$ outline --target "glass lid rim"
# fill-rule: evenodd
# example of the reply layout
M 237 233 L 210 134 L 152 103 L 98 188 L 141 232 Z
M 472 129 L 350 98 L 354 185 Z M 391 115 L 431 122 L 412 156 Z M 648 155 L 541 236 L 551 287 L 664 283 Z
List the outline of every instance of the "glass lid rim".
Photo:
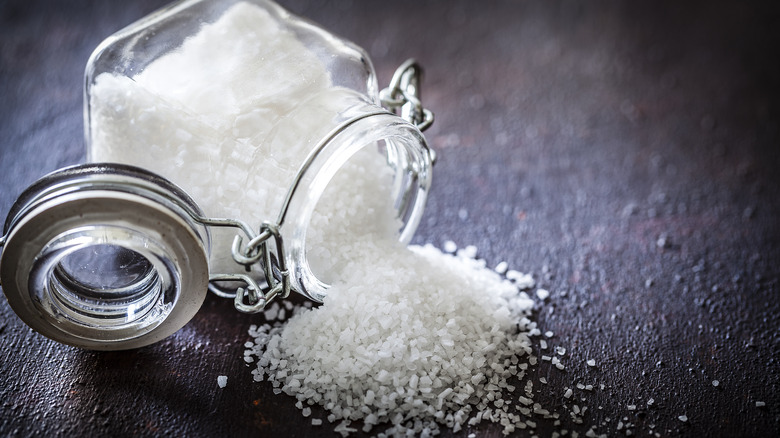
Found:
M 9 210 L 4 224 L 3 235 L 10 235 L 11 229 L 41 202 L 45 201 L 44 195 L 52 188 L 56 192 L 58 186 L 64 186 L 65 182 L 82 183 L 106 183 L 111 181 L 100 177 L 113 177 L 128 178 L 128 182 L 133 181 L 141 183 L 137 185 L 145 189 L 155 189 L 158 194 L 162 194 L 174 201 L 187 212 L 202 216 L 203 212 L 191 196 L 173 182 L 158 174 L 136 166 L 118 163 L 101 162 L 79 164 L 63 167 L 49 173 L 38 179 L 26 188 L 16 199 Z

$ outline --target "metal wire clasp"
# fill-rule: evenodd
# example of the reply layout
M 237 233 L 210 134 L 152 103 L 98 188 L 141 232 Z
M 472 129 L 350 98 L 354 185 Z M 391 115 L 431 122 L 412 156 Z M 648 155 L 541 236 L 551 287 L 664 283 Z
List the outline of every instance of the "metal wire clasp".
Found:
M 259 232 L 255 233 L 249 225 L 241 220 L 209 218 L 194 215 L 195 220 L 204 225 L 216 227 L 230 227 L 240 229 L 248 239 L 247 245 L 242 248 L 243 238 L 240 233 L 235 236 L 231 249 L 232 256 L 235 262 L 244 266 L 248 272 L 255 263 L 261 262 L 263 271 L 264 281 L 262 285 L 250 276 L 245 274 L 210 274 L 209 279 L 209 290 L 217 296 L 233 299 L 236 309 L 245 313 L 256 313 L 262 311 L 267 304 L 277 297 L 284 298 L 289 296 L 291 289 L 290 274 L 285 262 L 283 242 L 277 225 L 265 222 L 261 226 Z M 214 283 L 220 281 L 239 282 L 245 285 L 237 288 L 234 292 L 227 292 Z
M 420 85 L 422 73 L 422 69 L 415 59 L 409 59 L 396 69 L 388 87 L 380 91 L 380 101 L 384 106 L 392 111 L 401 108 L 401 117 L 416 125 L 422 132 L 432 125 L 434 118 L 433 113 L 429 110 L 423 107 L 420 97 L 421 96 Z

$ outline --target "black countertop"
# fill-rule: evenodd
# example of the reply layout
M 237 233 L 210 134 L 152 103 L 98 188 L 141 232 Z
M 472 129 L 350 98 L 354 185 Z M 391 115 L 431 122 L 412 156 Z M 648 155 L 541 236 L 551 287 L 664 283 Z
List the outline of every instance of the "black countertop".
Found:
M 396 65 L 413 55 L 427 68 L 423 96 L 438 118 L 426 136 L 439 155 L 433 190 L 415 242 L 474 244 L 491 266 L 506 260 L 512 268 L 532 274 L 552 295 L 534 313 L 541 328 L 556 333 L 551 343 L 567 348 L 563 373 L 545 362 L 534 368 L 532 378 L 546 377 L 548 385 L 536 385 L 539 403 L 565 414 L 571 407 L 563 388 L 595 383 L 594 392 L 577 392 L 577 403 L 590 408 L 579 426 L 563 415 L 561 427 L 539 420 L 536 433 L 543 437 L 565 428 L 584 434 L 590 427 L 614 437 L 626 433 L 621 420 L 635 436 L 780 436 L 780 226 L 780 138 L 778 134 L 778 15 L 770 2 L 584 2 L 352 1 L 315 2 L 284 0 L 286 7 L 357 43 L 370 53 L 382 84 L 386 84 Z M 98 353 L 56 344 L 29 330 L 0 299 L 0 436 L 85 436 L 333 436 L 333 425 L 314 427 L 302 418 L 290 397 L 272 394 L 270 385 L 254 383 L 242 357 L 249 324 L 264 322 L 262 316 L 238 315 L 228 301 L 210 297 L 194 320 L 166 341 L 134 351 Z M 4 216 L 21 190 L 44 173 L 85 160 L 82 119 L 83 70 L 91 50 L 106 36 L 166 3 L 149 0 L 131 2 L 6 0 L 0 3 L 0 212 Z M 449 436 L 500 436 L 500 426 L 484 424 Z M 217 375 L 228 375 L 228 386 L 217 388 Z

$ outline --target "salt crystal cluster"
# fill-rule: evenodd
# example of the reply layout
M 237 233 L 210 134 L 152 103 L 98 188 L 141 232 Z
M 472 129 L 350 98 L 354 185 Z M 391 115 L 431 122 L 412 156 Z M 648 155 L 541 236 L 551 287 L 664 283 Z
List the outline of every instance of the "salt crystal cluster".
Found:
M 256 381 L 270 380 L 278 391 L 294 396 L 301 402 L 320 405 L 330 412 L 328 420 L 339 424 L 337 431 L 349 432 L 351 421 L 361 420 L 366 433 L 378 425 L 384 425 L 380 435 L 401 436 L 409 431 L 424 436 L 434 433 L 441 424 L 458 431 L 461 427 L 488 419 L 499 422 L 510 432 L 527 420 L 514 405 L 518 404 L 511 381 L 524 378 L 532 352 L 530 334 L 539 332 L 527 316 L 534 302 L 512 284 L 475 259 L 444 254 L 430 246 L 405 248 L 387 243 L 354 248 L 354 262 L 333 286 L 322 306 L 299 311 L 285 325 L 253 327 L 250 332 L 255 344 L 245 352 L 259 366 L 253 372 Z M 524 398 L 532 404 L 533 395 L 529 389 Z M 521 407 L 530 412 L 533 406 Z

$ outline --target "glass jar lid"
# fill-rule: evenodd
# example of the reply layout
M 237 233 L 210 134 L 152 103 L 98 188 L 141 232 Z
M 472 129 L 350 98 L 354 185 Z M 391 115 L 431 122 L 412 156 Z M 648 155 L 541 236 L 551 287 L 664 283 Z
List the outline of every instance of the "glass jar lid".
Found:
M 200 308 L 208 288 L 208 231 L 191 219 L 200 213 L 197 206 L 185 193 L 163 178 L 138 168 L 113 164 L 92 164 L 66 168 L 45 176 L 25 191 L 12 208 L 5 225 L 6 238 L 0 264 L 0 280 L 10 305 L 24 322 L 46 336 L 59 342 L 95 349 L 112 350 L 135 348 L 156 342 L 172 334 L 189 321 Z

